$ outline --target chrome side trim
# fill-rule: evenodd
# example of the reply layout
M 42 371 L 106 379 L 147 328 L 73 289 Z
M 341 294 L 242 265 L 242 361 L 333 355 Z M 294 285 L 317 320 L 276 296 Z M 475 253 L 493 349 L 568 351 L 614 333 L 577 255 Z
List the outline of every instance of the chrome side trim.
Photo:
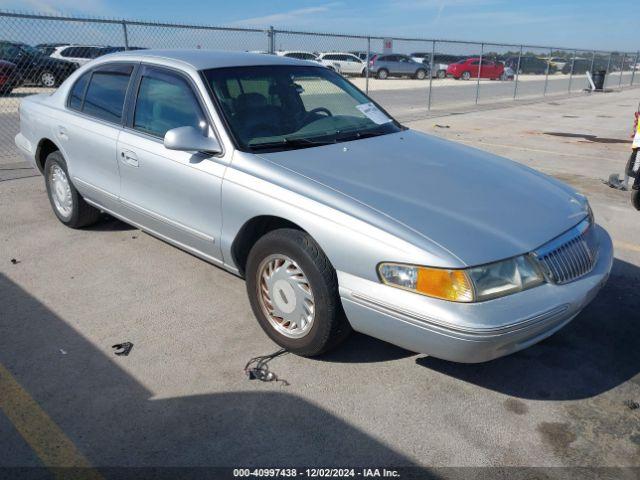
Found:
M 144 208 L 136 204 L 120 198 L 121 203 L 141 213 L 172 226 L 182 230 L 190 234 L 203 240 L 215 243 L 215 238 L 205 233 L 187 226 L 178 222 L 163 216 L 157 213 Z
M 502 325 L 498 327 L 476 328 L 459 326 L 397 307 L 357 292 L 351 292 L 351 296 L 356 302 L 380 312 L 393 315 L 397 315 L 425 324 L 455 332 L 473 335 L 498 335 L 513 332 L 543 322 L 561 314 L 568 310 L 569 305 L 565 304 L 555 307 L 549 310 L 510 324 Z
M 85 198 L 86 202 L 95 207 L 122 221 L 150 234 L 151 235 L 160 239 L 194 255 L 210 263 L 212 263 L 225 269 L 237 275 L 236 271 L 233 269 L 227 268 L 223 261 L 184 244 L 162 234 L 156 231 L 131 220 L 128 218 L 107 208 L 96 202 Z
M 81 184 L 84 186 L 111 198 L 115 200 L 118 200 L 118 196 L 111 193 L 103 189 L 83 180 L 76 176 L 73 176 L 73 181 Z

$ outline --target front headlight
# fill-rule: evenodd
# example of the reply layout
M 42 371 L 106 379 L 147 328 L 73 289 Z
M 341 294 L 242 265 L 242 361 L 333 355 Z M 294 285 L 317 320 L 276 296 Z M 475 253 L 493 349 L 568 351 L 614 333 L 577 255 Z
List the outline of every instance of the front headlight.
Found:
M 457 269 L 453 270 L 392 263 L 381 263 L 378 267 L 378 272 L 382 282 L 388 285 L 408 290 L 428 296 L 456 302 L 470 302 L 481 301 L 506 295 L 537 286 L 544 282 L 544 277 L 528 254 L 514 258 L 468 269 Z

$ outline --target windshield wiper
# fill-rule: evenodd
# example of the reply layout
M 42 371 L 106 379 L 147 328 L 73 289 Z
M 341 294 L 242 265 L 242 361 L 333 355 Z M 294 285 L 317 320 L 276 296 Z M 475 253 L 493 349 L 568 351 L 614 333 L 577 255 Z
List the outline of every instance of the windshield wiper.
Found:
M 318 140 L 301 137 L 285 137 L 282 139 L 277 141 L 254 144 L 248 146 L 253 150 L 260 150 L 284 147 L 301 148 L 306 148 L 336 143 L 334 139 L 328 140 Z
M 336 141 L 345 141 L 362 139 L 375 137 L 387 134 L 389 132 L 383 132 L 372 130 L 367 131 L 362 131 L 340 132 L 336 132 L 336 138 L 335 136 Z M 341 132 L 344 135 L 340 135 Z

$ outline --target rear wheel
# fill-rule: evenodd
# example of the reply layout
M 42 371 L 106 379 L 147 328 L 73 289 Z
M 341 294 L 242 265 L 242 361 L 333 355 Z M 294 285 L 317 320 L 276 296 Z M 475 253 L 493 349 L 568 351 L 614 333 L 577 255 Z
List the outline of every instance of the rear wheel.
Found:
M 279 229 L 266 234 L 254 245 L 249 254 L 246 271 L 246 286 L 252 309 L 261 327 L 274 342 L 292 352 L 304 356 L 314 356 L 325 352 L 336 346 L 347 337 L 351 330 L 343 311 L 338 292 L 337 276 L 328 259 L 317 244 L 307 233 L 292 229 Z
M 93 224 L 99 219 L 100 211 L 85 202 L 85 201 L 72 184 L 70 178 L 64 158 L 60 152 L 56 151 L 48 155 L 45 164 L 44 173 L 46 186 L 49 199 L 53 210 L 55 214 L 62 223 L 71 228 L 80 228 Z
M 377 78 L 380 79 L 387 79 L 389 74 L 388 70 L 384 69 L 380 69 L 377 73 Z
M 426 71 L 423 69 L 418 69 L 413 77 L 419 80 L 424 80 L 426 77 Z
M 468 71 L 466 71 L 462 73 L 461 78 L 464 80 L 470 80 L 471 76 L 471 73 Z
M 442 79 L 446 78 L 446 71 L 444 70 L 438 70 L 437 74 L 437 78 Z

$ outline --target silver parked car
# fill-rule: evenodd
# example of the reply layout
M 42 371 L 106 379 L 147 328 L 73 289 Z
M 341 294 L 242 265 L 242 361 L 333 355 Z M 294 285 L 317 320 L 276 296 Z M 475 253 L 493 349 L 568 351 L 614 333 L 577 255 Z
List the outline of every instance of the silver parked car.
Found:
M 407 129 L 336 72 L 300 60 L 268 55 L 181 50 L 123 52 L 102 57 L 78 70 L 52 95 L 35 95 L 22 100 L 17 145 L 29 161 L 42 172 L 53 211 L 63 224 L 77 229 L 98 221 L 101 210 L 246 279 L 250 303 L 262 328 L 278 344 L 300 355 L 317 355 L 337 345 L 353 329 L 415 351 L 458 362 L 482 362 L 534 345 L 566 325 L 590 302 L 606 281 L 613 261 L 610 236 L 595 223 L 587 199 L 562 183 L 507 159 Z
M 430 70 L 430 65 L 416 61 L 407 55 L 397 54 L 383 54 L 373 56 L 369 62 L 369 69 L 370 73 L 380 79 L 386 79 L 393 76 L 399 77 L 406 76 L 417 79 L 422 80 L 426 78 Z

